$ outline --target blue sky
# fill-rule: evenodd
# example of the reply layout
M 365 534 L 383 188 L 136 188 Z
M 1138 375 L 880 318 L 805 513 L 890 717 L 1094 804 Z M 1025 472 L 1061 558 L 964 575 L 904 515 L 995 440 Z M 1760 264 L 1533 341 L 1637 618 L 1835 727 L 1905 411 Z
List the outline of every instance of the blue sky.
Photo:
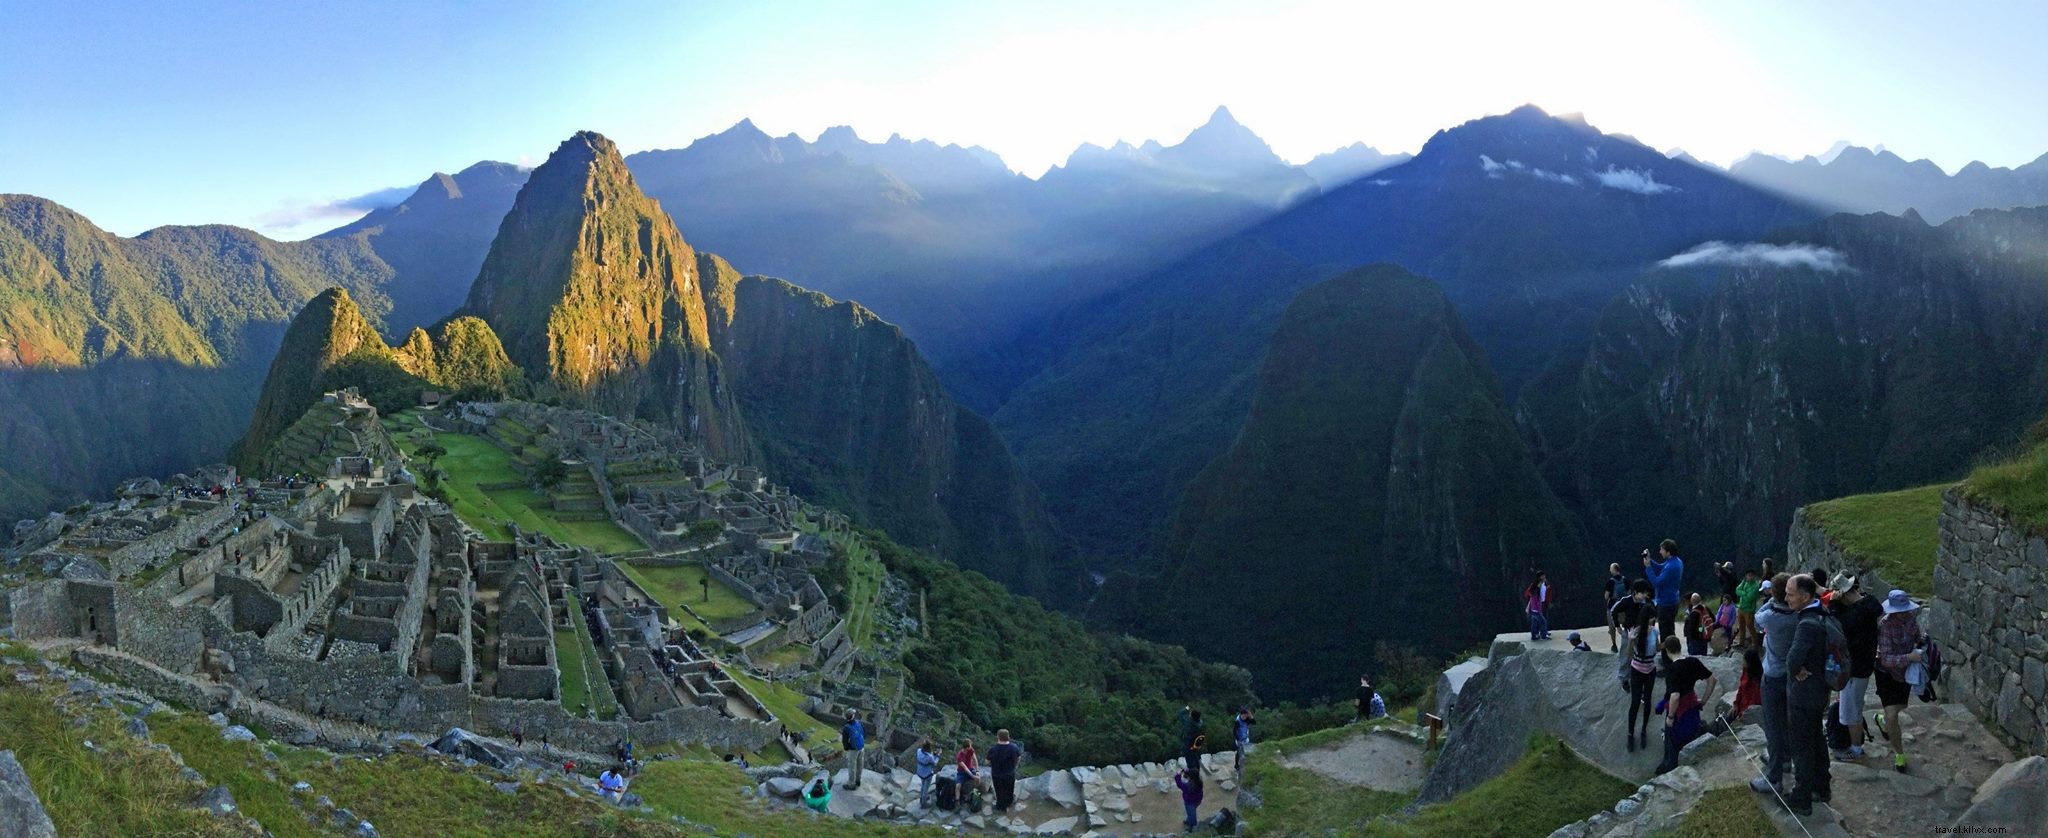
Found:
M 0 187 L 55 199 L 125 236 L 166 223 L 233 223 L 296 238 L 347 222 L 346 199 L 489 159 L 535 162 L 575 129 L 602 130 L 628 151 L 679 146 L 747 117 L 777 135 L 848 123 L 873 140 L 893 134 L 986 146 L 1034 176 L 1084 142 L 1179 138 L 1222 103 L 1291 160 L 1360 140 L 1385 150 L 1414 150 L 1436 130 L 1531 101 L 1553 112 L 1582 111 L 1596 126 L 1724 164 L 1753 149 L 1795 156 L 1822 151 L 1839 138 L 1932 159 L 1950 171 L 1973 159 L 2011 167 L 2048 152 L 2048 3 L 1529 3 L 1137 2 L 931 3 L 60 3 L 0 0 Z

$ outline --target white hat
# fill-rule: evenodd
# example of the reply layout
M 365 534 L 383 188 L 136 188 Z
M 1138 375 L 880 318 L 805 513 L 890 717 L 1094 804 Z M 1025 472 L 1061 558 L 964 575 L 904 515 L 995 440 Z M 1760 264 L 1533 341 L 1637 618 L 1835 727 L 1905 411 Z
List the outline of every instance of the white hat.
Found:
M 1763 580 L 1759 589 L 1761 591 L 1767 591 L 1772 590 L 1772 582 L 1769 580 Z

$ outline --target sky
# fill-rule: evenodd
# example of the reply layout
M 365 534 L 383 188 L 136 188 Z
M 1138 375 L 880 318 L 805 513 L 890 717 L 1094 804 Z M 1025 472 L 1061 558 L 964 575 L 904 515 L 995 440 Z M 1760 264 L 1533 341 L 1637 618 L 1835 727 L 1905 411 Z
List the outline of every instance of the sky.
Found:
M 1821 153 L 1839 139 L 1932 160 L 1951 172 L 1972 160 L 2015 167 L 2048 149 L 2048 3 L 1438 2 L 1407 4 L 1297 0 L 1061 2 L 644 2 L 58 3 L 0 0 L 0 187 L 61 202 L 122 236 L 165 224 L 230 223 L 297 239 L 343 224 L 430 176 L 488 159 L 534 164 L 576 129 L 600 130 L 628 151 L 678 147 L 749 117 L 766 132 L 806 136 L 843 123 L 875 141 L 893 134 L 993 149 L 1014 169 L 1036 177 L 1083 142 L 1178 140 L 1222 105 L 1295 162 L 1359 140 L 1385 151 L 1416 151 L 1435 131 L 1526 103 L 1584 115 L 1597 127 L 1725 165 L 1754 150 L 1795 157 Z

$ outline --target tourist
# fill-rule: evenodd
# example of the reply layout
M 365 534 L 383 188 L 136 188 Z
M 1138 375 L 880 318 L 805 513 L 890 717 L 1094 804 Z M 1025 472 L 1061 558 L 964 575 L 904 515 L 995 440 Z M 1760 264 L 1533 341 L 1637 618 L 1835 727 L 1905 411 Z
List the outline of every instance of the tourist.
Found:
M 1611 563 L 1604 591 L 1607 625 L 1610 638 L 1610 652 L 1618 653 L 1620 649 L 1619 642 L 1620 627 L 1618 621 L 1617 605 L 1630 597 L 1630 587 L 1626 577 L 1622 574 L 1619 563 Z
M 930 792 L 933 778 L 937 772 L 938 759 L 929 740 L 924 740 L 918 745 L 915 757 L 915 774 L 920 783 L 920 809 L 930 809 Z
M 999 729 L 996 733 L 996 742 L 987 755 L 995 797 L 994 807 L 996 812 L 1007 812 L 1014 803 L 1014 794 L 1017 767 L 1022 755 L 1022 749 L 1011 740 L 1010 732 L 1006 729 Z
M 1674 623 L 1681 601 L 1680 587 L 1683 579 L 1684 562 L 1677 554 L 1679 549 L 1676 540 L 1666 538 L 1660 543 L 1655 560 L 1649 556 L 1647 550 L 1642 558 L 1646 576 L 1655 588 L 1654 602 L 1656 606 L 1660 637 L 1673 636 Z
M 1862 746 L 1868 737 L 1863 717 L 1864 699 L 1877 662 L 1879 638 L 1879 622 L 1883 615 L 1880 603 L 1862 591 L 1857 577 L 1838 573 L 1828 585 L 1835 592 L 1833 611 L 1842 625 L 1850 661 L 1850 678 L 1840 693 L 1837 720 L 1848 732 L 1848 747 L 1836 752 L 1835 758 L 1845 760 L 1861 759 L 1866 755 Z
M 1199 771 L 1187 770 L 1175 775 L 1175 784 L 1181 790 L 1185 811 L 1185 827 L 1187 832 L 1192 832 L 1198 824 L 1197 811 L 1203 799 L 1203 782 Z
M 1356 714 L 1356 721 L 1365 721 L 1382 717 L 1387 714 L 1383 700 L 1373 688 L 1368 677 L 1361 674 L 1355 700 Z
M 1528 615 L 1532 640 L 1541 640 L 1548 639 L 1547 608 L 1549 601 L 1550 591 L 1545 574 L 1539 571 L 1523 593 Z
M 1697 656 L 1707 654 L 1707 624 L 1711 622 L 1711 615 L 1705 607 L 1701 595 L 1695 591 L 1688 599 L 1683 626 L 1686 652 L 1690 655 Z
M 1245 757 L 1251 749 L 1251 727 L 1256 721 L 1248 707 L 1240 707 L 1233 724 L 1233 740 L 1235 747 L 1235 756 L 1234 765 L 1237 770 L 1242 771 Z
M 623 771 L 623 767 L 605 769 L 601 774 L 598 780 L 599 789 L 605 798 L 615 803 L 621 803 L 626 785 L 626 781 Z
M 1666 637 L 1661 648 L 1666 684 L 1665 694 L 1661 709 L 1665 716 L 1664 739 L 1664 757 L 1654 773 L 1663 774 L 1676 768 L 1680 750 L 1701 734 L 1700 711 L 1715 687 L 1715 677 L 1699 657 L 1682 652 L 1678 638 Z
M 1826 622 L 1829 618 L 1818 599 L 1821 587 L 1810 574 L 1799 574 L 1790 578 L 1785 593 L 1785 605 L 1797 616 L 1792 644 L 1784 662 L 1788 673 L 1786 705 L 1786 746 L 1795 774 L 1795 784 L 1786 802 L 1789 809 L 1800 816 L 1811 815 L 1814 802 L 1826 803 L 1831 797 L 1829 760 L 1822 723 L 1829 696 L 1826 674 L 1829 632 Z
M 1739 721 L 1747 709 L 1758 705 L 1761 701 L 1761 692 L 1763 675 L 1762 652 L 1757 646 L 1744 647 L 1743 655 L 1744 665 L 1730 711 L 1723 717 L 1724 727 L 1730 728 Z
M 1636 607 L 1630 611 L 1625 636 L 1627 652 L 1623 657 L 1623 681 L 1629 697 L 1628 714 L 1625 729 L 1628 751 L 1633 752 L 1639 747 L 1647 748 L 1647 730 L 1653 711 L 1658 643 L 1655 627 L 1650 618 L 1655 611 L 1650 602 L 1651 586 L 1647 580 L 1638 580 L 1630 600 Z
M 840 731 L 847 772 L 849 776 L 848 788 L 859 788 L 864 771 L 861 758 L 865 743 L 865 729 L 855 713 L 850 710 Z
M 1715 567 L 1716 575 L 1721 587 L 1721 599 L 1728 601 L 1732 601 L 1736 598 L 1741 576 L 1735 572 L 1732 560 L 1720 564 Z
M 1733 650 L 1736 644 L 1734 632 L 1738 622 L 1736 597 L 1730 596 L 1722 599 L 1714 615 L 1713 623 L 1708 632 L 1709 649 L 1716 655 L 1725 654 Z
M 1767 755 L 1763 776 L 1751 780 L 1751 788 L 1760 793 L 1779 793 L 1784 774 L 1790 763 L 1788 758 L 1790 745 L 1786 729 L 1787 666 L 1786 657 L 1790 651 L 1798 616 L 1786 606 L 1782 595 L 1791 574 L 1780 574 L 1760 584 L 1760 592 L 1766 595 L 1757 612 L 1756 623 L 1762 646 L 1761 722 L 1766 738 Z
M 1181 756 L 1187 770 L 1191 772 L 1200 772 L 1200 755 L 1206 744 L 1206 735 L 1202 729 L 1203 724 L 1201 712 L 1185 705 L 1177 717 L 1180 724 L 1180 734 Z
M 1879 626 L 1875 673 L 1876 688 L 1883 714 L 1878 726 L 1881 733 L 1886 736 L 1892 749 L 1895 770 L 1902 773 L 1907 770 L 1907 758 L 1904 748 L 1901 713 L 1908 703 L 1911 692 L 1907 670 L 1923 661 L 1924 655 L 1919 649 L 1923 635 L 1915 613 L 1922 607 L 1902 590 L 1891 590 L 1882 605 L 1883 616 Z
M 977 762 L 978 757 L 972 738 L 963 739 L 962 748 L 955 754 L 955 765 L 960 799 L 965 800 L 969 790 L 980 786 L 980 773 Z
M 828 812 L 831 798 L 830 784 L 827 777 L 820 775 L 807 789 L 803 795 L 803 803 L 809 808 L 816 812 L 823 814 Z
M 1579 632 L 1575 631 L 1569 633 L 1567 638 L 1568 644 L 1573 651 L 1587 652 L 1591 651 L 1591 647 L 1583 641 L 1582 636 Z

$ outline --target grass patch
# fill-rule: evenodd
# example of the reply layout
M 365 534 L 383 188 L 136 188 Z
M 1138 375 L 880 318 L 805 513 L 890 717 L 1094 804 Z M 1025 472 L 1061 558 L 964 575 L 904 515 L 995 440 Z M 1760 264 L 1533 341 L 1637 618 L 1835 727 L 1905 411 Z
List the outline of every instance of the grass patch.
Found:
M 777 666 L 786 666 L 798 663 L 805 659 L 809 651 L 809 647 L 799 643 L 788 643 L 772 652 L 755 659 L 764 665 Z
M 662 815 L 679 814 L 695 823 L 708 825 L 722 835 L 745 834 L 763 838 L 808 838 L 812 836 L 931 836 L 948 834 L 933 827 L 903 827 L 881 823 L 849 820 L 792 810 L 771 809 L 765 803 L 742 795 L 749 781 L 737 767 L 720 762 L 684 759 L 653 762 L 646 766 L 631 787 Z
M 1890 584 L 1925 595 L 1932 591 L 1932 573 L 1937 553 L 1941 493 L 1952 484 L 1938 484 L 1892 492 L 1851 496 L 1809 505 L 1805 511 L 1806 519 L 1822 529 L 1847 554 L 1867 560 Z M 2037 475 L 2033 491 L 2041 492 L 2043 475 Z M 2048 510 L 2048 494 L 2043 495 L 2044 510 Z
M 296 780 L 283 778 L 291 772 L 280 755 L 278 764 L 267 761 L 264 748 L 254 743 L 223 740 L 220 729 L 203 719 L 187 715 L 162 713 L 149 716 L 153 738 L 170 746 L 211 782 L 228 786 L 243 814 L 259 820 L 269 831 L 281 838 L 322 835 L 293 802 L 287 786 Z M 310 767 L 310 763 L 302 760 L 296 763 L 300 770 Z M 278 753 L 298 751 L 279 746 Z M 314 761 L 324 761 L 314 754 L 307 754 Z
M 1311 771 L 1280 766 L 1277 760 L 1287 746 L 1304 749 L 1364 730 L 1364 725 L 1323 731 L 1258 747 L 1246 762 L 1243 781 L 1248 788 L 1255 788 L 1263 803 L 1246 814 L 1255 835 L 1292 835 L 1353 834 L 1377 817 L 1395 813 L 1415 799 L 1412 793 L 1378 791 L 1345 785 Z
M 758 608 L 724 583 L 710 576 L 702 566 L 691 564 L 672 566 L 646 566 L 623 561 L 616 565 L 659 602 L 674 612 L 680 612 L 684 603 L 706 620 L 715 621 L 739 617 L 758 612 Z M 710 584 L 708 602 L 702 583 L 707 580 Z
M 1965 495 L 1999 509 L 2034 535 L 2048 535 L 2048 443 L 2035 447 L 2009 461 L 1983 466 L 1972 471 L 1962 484 Z
M 13 750 L 60 835 L 243 835 L 247 831 L 188 806 L 207 786 L 179 778 L 179 766 L 167 754 L 150 749 L 120 730 L 121 719 L 110 711 L 88 708 L 86 726 L 78 729 L 59 706 L 56 691 L 13 686 L 0 691 L 0 750 Z
M 819 720 L 802 710 L 804 696 L 789 687 L 765 681 L 728 666 L 724 671 L 742 685 L 766 706 L 792 735 L 805 733 L 804 744 L 816 757 L 825 752 L 836 752 L 838 748 L 837 727 Z
M 435 466 L 448 474 L 441 484 L 452 506 L 463 519 L 493 540 L 510 540 L 507 521 L 515 522 L 523 529 L 542 532 L 566 544 L 586 546 L 604 553 L 623 553 L 646 549 L 639 539 L 612 521 L 563 521 L 554 516 L 549 497 L 524 485 L 509 489 L 484 490 L 481 486 L 523 481 L 511 454 L 485 438 L 468 434 L 436 433 L 426 436 L 406 434 L 396 440 L 408 457 L 428 439 L 438 443 L 449 452 L 436 460 Z
M 616 717 L 620 707 L 600 664 L 585 651 L 594 649 L 594 641 L 590 638 L 580 603 L 573 596 L 568 601 L 572 626 L 570 641 L 580 677 L 582 692 L 577 702 L 572 703 L 569 687 L 569 659 L 562 657 L 564 639 L 561 632 L 556 633 L 558 664 L 563 675 L 562 705 L 572 713 L 580 713 L 583 706 L 594 708 L 596 718 L 608 720 Z M 587 705 L 583 702 L 596 702 Z
M 846 617 L 848 635 L 857 648 L 867 649 L 873 636 L 876 610 L 887 569 L 866 540 L 857 536 L 843 536 L 836 539 L 845 552 L 848 606 Z
M 682 834 L 673 825 L 641 818 L 619 808 L 542 784 L 523 784 L 516 794 L 499 793 L 484 774 L 459 770 L 416 754 L 396 754 L 375 759 L 344 758 L 327 762 L 305 773 L 317 793 L 324 793 L 388 835 L 531 836 L 605 835 L 610 836 L 665 836 Z
M 582 651 L 583 643 L 574 629 L 558 629 L 553 633 L 559 669 L 559 689 L 561 705 L 572 714 L 579 715 L 589 706 L 590 699 L 589 676 L 586 667 L 587 656 Z
M 1544 836 L 1561 827 L 1607 809 L 1636 787 L 1614 778 L 1575 756 L 1556 738 L 1536 734 L 1524 756 L 1507 771 L 1446 802 L 1425 807 L 1408 820 L 1373 822 L 1366 834 L 1396 836 L 1458 835 L 1515 838 L 1522 836 Z
M 1685 818 L 1677 827 L 1658 834 L 1658 838 L 1747 838 L 1751 836 L 1775 834 L 1776 826 L 1759 803 L 1761 799 L 1745 787 L 1737 786 L 1709 791 L 1689 810 Z

